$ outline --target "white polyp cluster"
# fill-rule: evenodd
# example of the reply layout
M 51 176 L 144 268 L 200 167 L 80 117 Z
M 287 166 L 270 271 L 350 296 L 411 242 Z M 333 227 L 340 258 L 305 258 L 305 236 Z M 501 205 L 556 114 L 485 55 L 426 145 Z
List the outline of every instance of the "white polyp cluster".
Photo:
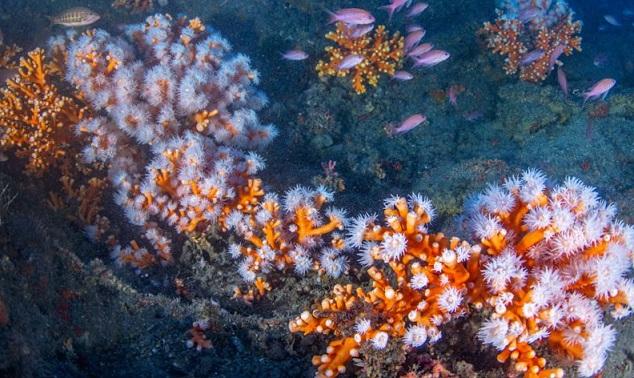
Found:
M 348 271 L 348 258 L 346 254 L 347 246 L 339 233 L 347 223 L 347 216 L 345 210 L 324 206 L 333 199 L 333 194 L 323 187 L 313 188 L 298 186 L 290 189 L 280 198 L 270 192 L 248 215 L 235 210 L 224 220 L 227 227 L 246 239 L 253 241 L 258 239 L 262 246 L 245 244 L 228 250 L 233 258 L 242 258 L 242 264 L 255 274 L 262 273 L 266 274 L 274 270 L 281 271 L 289 269 L 302 276 L 315 269 L 335 279 Z M 255 275 L 246 277 L 255 279 Z M 320 230 L 323 226 L 327 229 Z
M 600 370 L 614 341 L 614 329 L 603 324 L 603 309 L 608 309 L 616 319 L 631 314 L 634 307 L 634 284 L 627 277 L 631 270 L 634 253 L 633 243 L 634 229 L 615 219 L 616 208 L 600 199 L 595 189 L 574 178 L 567 178 L 561 186 L 548 187 L 545 175 L 535 170 L 528 170 L 520 176 L 507 180 L 502 187 L 492 186 L 474 200 L 469 212 L 471 231 L 488 248 L 489 256 L 483 256 L 481 273 L 491 297 L 487 301 L 494 311 L 480 330 L 478 338 L 502 351 L 512 342 L 532 343 L 541 339 L 550 338 L 551 344 L 582 348 L 583 354 L 577 361 L 579 375 L 590 376 Z
M 190 232 L 215 223 L 226 203 L 234 200 L 237 189 L 265 165 L 257 154 L 243 150 L 265 147 L 277 133 L 273 126 L 260 124 L 256 112 L 267 103 L 266 97 L 255 88 L 260 78 L 245 55 L 232 53 L 230 44 L 210 27 L 202 24 L 199 19 L 177 18 L 159 14 L 148 17 L 143 23 L 126 26 L 122 35 L 115 36 L 99 29 L 79 35 L 73 31 L 49 40 L 49 50 L 52 56 L 66 56 L 65 79 L 77 88 L 98 114 L 95 118 L 82 120 L 75 128 L 76 132 L 89 138 L 82 157 L 89 162 L 103 161 L 108 164 L 116 199 L 132 224 L 145 227 L 152 221 L 169 226 L 178 232 Z M 147 240 L 154 244 L 166 245 L 163 240 Z

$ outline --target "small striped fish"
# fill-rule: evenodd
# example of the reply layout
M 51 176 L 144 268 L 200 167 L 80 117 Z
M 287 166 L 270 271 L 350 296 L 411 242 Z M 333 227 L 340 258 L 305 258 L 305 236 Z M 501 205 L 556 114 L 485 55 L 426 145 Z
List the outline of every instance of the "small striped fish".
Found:
M 87 8 L 83 7 L 75 7 L 66 10 L 50 18 L 52 24 L 56 24 L 69 27 L 77 27 L 89 25 L 94 23 L 100 19 L 99 14 Z

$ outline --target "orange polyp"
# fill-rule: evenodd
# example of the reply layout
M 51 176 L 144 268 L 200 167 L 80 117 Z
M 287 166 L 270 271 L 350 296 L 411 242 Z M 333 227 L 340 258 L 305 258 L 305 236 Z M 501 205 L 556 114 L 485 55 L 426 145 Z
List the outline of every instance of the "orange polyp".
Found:
M 414 234 L 416 231 L 416 227 L 418 218 L 416 214 L 414 213 L 408 213 L 405 219 L 406 219 L 406 223 L 405 232 L 409 235 Z
M 497 361 L 501 363 L 505 363 L 508 359 L 509 358 L 511 353 L 509 349 L 505 349 L 497 355 Z
M 502 252 L 502 251 L 506 246 L 506 242 L 504 233 L 497 233 L 497 234 L 487 239 L 482 239 L 481 242 L 486 248 L 487 246 L 487 251 L 492 255 L 496 255 Z
M 540 229 L 538 230 L 532 231 L 528 233 L 516 244 L 515 248 L 518 253 L 524 253 L 533 246 L 543 240 L 545 229 Z
M 601 240 L 601 241 L 593 245 L 582 252 L 582 255 L 584 259 L 589 259 L 593 257 L 602 256 L 604 255 L 607 249 L 608 244 L 605 240 Z

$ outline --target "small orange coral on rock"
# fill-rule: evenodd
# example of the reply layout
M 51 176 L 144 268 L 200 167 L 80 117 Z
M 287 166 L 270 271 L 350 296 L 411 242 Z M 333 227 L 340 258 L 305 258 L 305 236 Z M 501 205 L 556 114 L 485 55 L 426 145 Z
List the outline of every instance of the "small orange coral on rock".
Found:
M 320 60 L 317 65 L 316 69 L 320 77 L 327 76 L 345 77 L 352 73 L 352 80 L 353 88 L 358 95 L 366 92 L 366 84 L 376 87 L 381 73 L 392 76 L 404 57 L 404 39 L 398 31 L 390 37 L 383 25 L 378 26 L 373 34 L 368 34 L 355 38 L 351 29 L 343 23 L 339 22 L 336 26 L 336 30 L 326 34 L 326 38 L 335 42 L 338 46 L 327 46 L 325 50 L 329 58 L 328 62 Z M 341 63 L 347 56 L 356 55 L 364 58 L 361 62 L 349 69 L 340 68 Z
M 576 50 L 581 52 L 581 39 L 578 35 L 581 30 L 581 22 L 572 20 L 573 13 L 564 2 L 541 2 L 533 0 L 531 1 L 507 2 L 503 10 L 498 10 L 499 15 L 494 23 L 486 22 L 480 32 L 486 36 L 488 48 L 494 53 L 505 56 L 504 72 L 508 75 L 513 75 L 519 70 L 521 79 L 530 82 L 542 82 L 552 70 L 562 54 L 568 56 Z
M 71 125 L 75 124 L 84 117 L 85 109 L 76 99 L 64 96 L 59 92 L 56 86 L 51 83 L 52 79 L 44 62 L 44 52 L 40 48 L 30 52 L 26 58 L 21 59 L 18 74 L 6 83 L 7 87 L 0 90 L 0 146 L 5 149 L 15 150 L 16 156 L 27 159 L 26 171 L 31 174 L 40 175 L 50 167 L 60 163 L 62 157 L 68 153 L 68 146 L 73 136 Z

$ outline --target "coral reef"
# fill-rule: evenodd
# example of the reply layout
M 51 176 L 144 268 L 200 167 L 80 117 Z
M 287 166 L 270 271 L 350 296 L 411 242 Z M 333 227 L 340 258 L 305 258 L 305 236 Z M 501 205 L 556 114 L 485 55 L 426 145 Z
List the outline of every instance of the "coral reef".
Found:
M 530 377 L 563 376 L 563 369 L 546 367 L 546 360 L 537 354 L 536 346 L 545 344 L 576 362 L 579 375 L 589 377 L 600 371 L 616 336 L 615 329 L 603 323 L 603 310 L 610 310 L 613 317 L 619 319 L 631 314 L 634 301 L 634 282 L 626 278 L 634 251 L 634 228 L 615 219 L 615 208 L 601 200 L 594 189 L 571 177 L 561 186 L 547 187 L 545 178 L 539 171 L 527 170 L 519 177 L 508 178 L 502 187 L 492 185 L 468 205 L 469 228 L 478 242 L 474 245 L 442 234 L 428 234 L 427 227 L 434 213 L 430 202 L 418 195 L 388 198 L 385 202 L 385 226 L 381 226 L 376 216 L 368 215 L 357 218 L 350 227 L 348 244 L 360 249 L 359 259 L 372 281 L 372 290 L 336 285 L 332 296 L 324 299 L 289 323 L 291 332 L 332 334 L 337 338 L 329 343 L 326 354 L 312 357 L 320 375 L 333 376 L 346 371 L 346 365 L 350 359 L 359 357 L 363 346 L 368 345 L 375 349 L 384 349 L 391 339 L 400 338 L 407 347 L 414 348 L 441 338 L 440 326 L 452 319 L 476 310 L 490 313 L 478 332 L 479 340 L 498 349 L 498 362 L 511 361 L 514 370 Z
M 238 289 L 234 295 L 250 302 L 271 288 L 264 276 L 272 270 L 283 271 L 292 269 L 297 275 L 303 275 L 312 270 L 317 270 L 335 278 L 345 273 L 348 268 L 347 257 L 341 253 L 347 249 L 342 235 L 337 232 L 343 229 L 346 222 L 345 212 L 335 208 L 323 209 L 324 205 L 332 199 L 332 194 L 322 187 L 315 190 L 302 187 L 297 187 L 287 191 L 281 202 L 277 195 L 269 193 L 253 211 L 246 213 L 237 209 L 230 213 L 223 222 L 223 229 L 235 232 L 244 242 L 229 245 L 229 254 L 235 259 L 240 259 L 238 274 L 248 283 L 254 283 L 257 290 L 244 293 Z
M 15 151 L 15 155 L 26 160 L 25 171 L 33 175 L 41 175 L 53 168 L 59 168 L 65 157 L 73 160 L 76 156 L 67 156 L 73 153 L 71 142 L 74 137 L 71 125 L 75 124 L 84 118 L 86 109 L 77 99 L 62 95 L 54 83 L 46 63 L 43 50 L 37 49 L 28 53 L 27 57 L 21 59 L 18 74 L 7 81 L 6 86 L 0 92 L 0 146 L 4 149 Z
M 355 219 L 349 231 L 348 243 L 360 249 L 359 262 L 366 267 L 372 283 L 372 289 L 368 291 L 351 285 L 335 286 L 332 297 L 321 300 L 311 312 L 306 311 L 289 324 L 291 332 L 334 334 L 337 338 L 329 343 L 326 354 L 313 357 L 313 364 L 317 366 L 321 376 L 332 376 L 345 371 L 347 362 L 352 358 L 359 357 L 361 348 L 367 344 L 376 349 L 384 349 L 391 339 L 401 339 L 409 347 L 417 348 L 428 342 L 433 343 L 441 338 L 440 325 L 467 312 L 467 303 L 474 303 L 474 299 L 466 300 L 467 295 L 475 296 L 477 291 L 467 289 L 474 277 L 478 276 L 480 249 L 456 238 L 448 238 L 441 234 L 429 234 L 426 229 L 435 212 L 429 200 L 417 194 L 412 194 L 409 198 L 393 197 L 385 200 L 384 219 L 386 226 L 381 226 L 376 216 L 368 215 Z
M 352 84 L 354 91 L 358 94 L 364 94 L 367 89 L 366 84 L 377 86 L 381 74 L 393 75 L 404 56 L 404 38 L 397 32 L 390 36 L 383 25 L 378 25 L 373 32 L 357 37 L 352 29 L 344 23 L 338 21 L 335 31 L 326 33 L 326 39 L 335 42 L 337 46 L 328 46 L 324 49 L 328 56 L 328 61 L 319 60 L 316 69 L 320 77 L 327 76 L 345 77 L 352 73 Z M 348 56 L 358 56 L 364 59 L 352 68 L 341 68 L 342 61 Z
M 558 60 L 562 54 L 569 56 L 576 50 L 581 52 L 581 39 L 578 35 L 581 30 L 581 21 L 573 21 L 573 13 L 564 0 L 505 0 L 494 23 L 486 22 L 480 31 L 486 38 L 488 47 L 493 53 L 505 56 L 504 72 L 508 75 L 514 75 L 519 70 L 519 76 L 521 80 L 532 82 L 542 82 L 553 69 L 556 64 L 562 64 Z
M 158 262 L 171 263 L 171 241 L 163 229 L 171 226 L 179 233 L 190 233 L 202 230 L 235 207 L 250 205 L 258 195 L 257 183 L 249 178 L 263 167 L 263 162 L 257 154 L 241 152 L 243 148 L 257 148 L 265 145 L 277 134 L 273 125 L 260 125 L 255 111 L 266 105 L 266 98 L 253 87 L 258 81 L 258 73 L 250 67 L 248 58 L 240 54 L 231 54 L 229 43 L 199 20 L 156 15 L 147 18 L 145 23 L 127 26 L 123 36 L 115 37 L 102 30 L 89 31 L 79 36 L 72 32 L 51 39 L 49 46 L 52 57 L 65 57 L 65 77 L 94 108 L 97 116 L 76 124 L 75 130 L 90 141 L 82 151 L 85 162 L 102 162 L 108 164 L 110 181 L 116 194 L 115 202 L 121 206 L 130 222 L 144 229 L 144 239 L 158 252 Z M 113 256 L 120 262 L 143 268 L 157 260 L 151 252 L 133 240 L 129 246 L 113 248 Z
M 22 49 L 16 45 L 4 45 L 0 40 L 0 69 L 10 69 L 17 68 L 18 64 L 17 62 L 17 58 L 22 51 Z

